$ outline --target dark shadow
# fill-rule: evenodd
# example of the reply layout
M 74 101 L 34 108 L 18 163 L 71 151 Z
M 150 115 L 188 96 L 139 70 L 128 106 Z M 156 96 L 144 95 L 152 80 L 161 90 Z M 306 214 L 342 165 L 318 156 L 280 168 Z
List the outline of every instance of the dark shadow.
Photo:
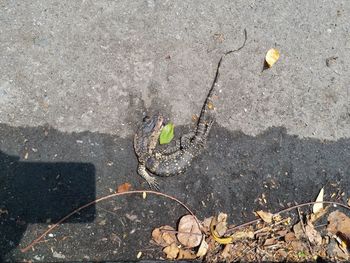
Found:
M 17 246 L 28 225 L 32 223 L 44 223 L 48 224 L 56 222 L 61 218 L 80 206 L 95 199 L 95 168 L 93 164 L 87 163 L 76 163 L 64 162 L 60 163 L 38 162 L 25 162 L 19 161 L 19 157 L 8 155 L 0 151 L 0 249 L 0 258 Z M 74 216 L 66 221 L 71 223 L 92 222 L 95 216 L 95 207 L 93 206 L 80 215 Z
M 53 237 L 46 237 L 43 243 L 37 244 L 34 249 L 22 254 L 19 249 L 27 245 L 47 228 L 49 219 L 54 222 L 76 208 L 100 196 L 106 196 L 123 183 L 130 183 L 134 189 L 148 189 L 147 185 L 136 172 L 137 163 L 131 137 L 123 138 L 113 135 L 89 132 L 75 133 L 64 133 L 48 127 L 10 127 L 0 123 L 0 209 L 0 250 L 5 260 L 20 262 L 31 260 L 36 261 L 38 257 L 47 262 L 66 262 L 86 260 L 90 262 L 113 261 L 129 261 L 135 259 L 135 251 L 142 251 L 144 260 L 164 257 L 162 250 L 149 243 L 151 233 L 154 228 L 164 225 L 176 226 L 176 222 L 186 211 L 172 201 L 159 196 L 149 195 L 145 201 L 140 194 L 109 199 L 74 216 L 67 221 L 78 224 L 63 224 L 52 232 Z M 284 127 L 272 127 L 256 136 L 250 136 L 238 131 L 233 132 L 215 124 L 208 139 L 207 149 L 195 159 L 187 172 L 182 175 L 165 178 L 157 178 L 162 191 L 181 200 L 201 219 L 223 212 L 229 214 L 229 223 L 238 224 L 246 222 L 255 218 L 254 211 L 261 210 L 275 212 L 295 204 L 314 200 L 323 186 L 325 190 L 325 200 L 345 202 L 350 195 L 350 139 L 346 138 L 330 141 L 308 138 L 302 138 L 289 134 Z M 177 137 L 190 127 L 176 127 Z M 53 251 L 62 253 L 65 257 L 61 259 L 54 256 Z M 297 212 L 293 210 L 287 216 L 298 218 Z M 300 210 L 307 212 L 312 208 L 306 207 Z

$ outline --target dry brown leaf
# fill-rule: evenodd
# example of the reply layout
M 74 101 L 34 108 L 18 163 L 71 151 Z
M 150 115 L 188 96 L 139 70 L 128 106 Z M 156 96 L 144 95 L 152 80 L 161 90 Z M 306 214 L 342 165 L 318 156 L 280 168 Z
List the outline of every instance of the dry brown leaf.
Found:
M 210 230 L 210 225 L 213 218 L 213 216 L 212 216 L 208 218 L 206 218 L 203 220 L 202 225 L 204 232 L 208 233 Z
M 175 235 L 175 230 L 173 227 L 166 225 L 159 228 L 154 229 L 152 232 L 152 239 L 158 244 L 164 247 L 176 242 L 177 241 Z
M 266 239 L 264 243 L 264 246 L 270 246 L 276 244 L 277 242 L 276 238 L 268 238 L 270 239 Z
M 293 229 L 296 239 L 301 239 L 304 235 L 303 227 L 302 226 L 302 222 L 299 221 L 298 223 L 293 226 Z
M 318 245 L 316 246 L 322 245 L 322 238 L 320 234 L 314 227 L 312 223 L 308 222 L 306 226 L 305 227 L 305 234 L 311 243 L 311 244 Z
M 190 247 L 189 248 L 198 246 L 201 242 L 202 238 L 202 234 L 197 223 L 194 216 L 190 215 L 185 215 L 180 219 L 178 227 L 178 232 L 177 237 L 180 243 L 186 247 Z
M 296 240 L 296 237 L 294 233 L 292 232 L 287 233 L 284 237 L 285 241 L 286 242 L 290 242 Z
M 197 257 L 202 257 L 206 255 L 208 250 L 208 245 L 205 240 L 204 238 L 203 238 L 201 243 L 196 254 Z
M 176 244 L 174 243 L 171 244 L 171 245 L 164 248 L 163 251 L 166 255 L 168 259 L 176 259 L 178 255 L 180 250 Z
M 280 249 L 276 251 L 277 254 L 281 257 L 283 258 L 281 259 L 285 259 L 288 255 L 288 251 L 287 253 L 285 249 Z
M 307 251 L 308 249 L 305 242 L 297 240 L 293 241 L 292 240 L 291 244 L 294 251 Z
M 327 230 L 334 235 L 338 233 L 336 232 L 341 232 L 349 236 L 350 236 L 350 218 L 343 213 L 339 211 L 333 211 L 328 217 L 328 221 L 329 223 L 327 227 Z
M 316 214 L 323 210 L 323 203 L 315 203 L 313 206 L 313 213 Z M 322 188 L 319 193 L 315 201 L 318 202 L 323 202 L 324 192 L 324 188 Z
M 282 216 L 279 214 L 274 214 L 273 216 L 273 220 L 276 222 L 278 222 L 282 220 Z
M 344 260 L 349 260 L 349 253 L 345 250 L 340 247 L 334 240 L 331 240 L 330 244 L 328 246 L 327 252 L 328 256 L 337 258 L 339 260 L 337 261 Z
M 217 217 L 217 222 L 227 222 L 228 215 L 225 213 L 220 212 Z
M 176 241 L 175 232 L 171 231 L 173 232 L 168 231 L 164 230 L 166 231 L 163 231 L 162 237 L 166 244 L 169 244 L 176 243 Z
M 226 233 L 227 229 L 227 221 L 228 215 L 225 213 L 219 213 L 217 217 L 217 221 L 215 229 L 219 237 L 221 237 Z
M 166 244 L 163 239 L 162 236 L 162 231 L 161 233 L 160 228 L 155 228 L 152 232 L 152 238 L 157 244 L 162 246 L 166 245 Z
M 328 217 L 328 221 L 329 223 L 327 227 L 327 231 L 341 239 L 341 240 L 344 244 L 342 245 L 349 249 L 350 247 L 350 218 L 343 213 L 339 211 L 333 211 Z
M 231 253 L 233 249 L 233 244 L 228 244 L 226 245 L 225 246 L 223 250 L 222 249 L 221 256 L 225 259 L 229 259 L 231 257 Z
M 125 183 L 120 185 L 119 185 L 117 189 L 117 193 L 120 193 L 129 191 L 131 188 L 131 184 L 129 183 Z
M 219 237 L 221 237 L 226 233 L 227 229 L 227 222 L 218 222 L 216 225 L 215 229 Z
M 278 230 L 276 234 L 282 237 L 284 237 L 288 232 L 288 230 L 280 230 L 279 232 Z
M 268 66 L 269 67 L 271 68 L 277 61 L 278 60 L 280 55 L 278 50 L 277 49 L 271 48 L 267 53 L 265 57 L 265 60 Z
M 263 221 L 267 223 L 271 223 L 272 222 L 273 214 L 268 212 L 265 212 L 261 210 L 259 211 L 256 212 L 256 213 Z
M 232 240 L 247 239 L 253 239 L 255 236 L 253 231 L 238 231 L 234 233 L 230 236 L 234 239 Z
M 178 255 L 176 259 L 178 260 L 183 259 L 194 259 L 198 257 L 190 250 L 186 249 L 179 249 L 179 251 Z

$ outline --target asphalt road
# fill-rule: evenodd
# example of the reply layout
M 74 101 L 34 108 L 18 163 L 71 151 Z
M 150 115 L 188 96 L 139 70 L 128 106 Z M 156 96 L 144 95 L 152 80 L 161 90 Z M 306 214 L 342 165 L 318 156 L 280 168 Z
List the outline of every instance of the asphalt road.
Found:
M 326 199 L 346 201 L 350 194 L 350 113 L 349 109 L 350 57 L 350 3 L 345 1 L 214 1 L 207 3 L 200 1 L 26 1 L 4 1 L 0 3 L 0 180 L 0 259 L 11 261 L 31 260 L 48 262 L 90 260 L 135 260 L 138 252 L 143 251 L 142 259 L 157 259 L 163 254 L 149 242 L 152 229 L 163 224 L 176 225 L 178 218 L 187 212 L 172 201 L 156 196 L 148 196 L 146 200 L 139 196 L 120 197 L 97 204 L 70 218 L 34 249 L 22 254 L 20 250 L 57 220 L 79 206 L 114 191 L 118 185 L 128 182 L 136 189 L 144 189 L 148 187 L 136 172 L 137 162 L 132 145 L 132 136 L 145 113 L 160 111 L 176 124 L 176 136 L 193 127 L 192 114 L 198 114 L 215 73 L 217 61 L 223 52 L 239 46 L 243 40 L 243 29 L 248 31 L 248 39 L 245 48 L 224 61 L 219 83 L 217 108 L 218 118 L 211 132 L 207 149 L 184 175 L 159 179 L 161 191 L 174 196 L 187 204 L 200 219 L 221 211 L 230 214 L 230 222 L 236 224 L 254 218 L 253 212 L 259 209 L 275 211 L 292 204 L 314 200 L 320 188 L 325 187 Z M 272 47 L 279 49 L 282 57 L 272 69 L 262 70 L 265 53 Z

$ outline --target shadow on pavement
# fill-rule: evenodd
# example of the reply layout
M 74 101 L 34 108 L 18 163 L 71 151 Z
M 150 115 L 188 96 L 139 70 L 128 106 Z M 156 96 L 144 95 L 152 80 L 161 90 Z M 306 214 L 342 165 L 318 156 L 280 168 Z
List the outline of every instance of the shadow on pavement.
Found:
M 148 189 L 146 183 L 136 173 L 137 162 L 133 149 L 132 138 L 123 138 L 113 135 L 89 132 L 75 133 L 63 133 L 49 127 L 12 127 L 0 124 L 0 216 L 0 254 L 7 261 L 35 261 L 39 259 L 46 262 L 61 262 L 86 260 L 92 262 L 99 262 L 105 260 L 124 261 L 137 260 L 136 255 L 139 250 L 143 253 L 142 259 L 156 259 L 164 256 L 162 250 L 150 242 L 152 230 L 162 225 L 176 226 L 177 221 L 186 211 L 172 201 L 158 196 L 148 195 L 146 200 L 140 195 L 131 195 L 107 200 L 82 211 L 80 215 L 71 217 L 68 221 L 74 224 L 63 224 L 33 249 L 23 254 L 19 249 L 24 247 L 41 234 L 48 226 L 78 207 L 100 196 L 108 195 L 121 184 L 128 182 L 136 189 Z M 229 223 L 240 224 L 255 218 L 254 211 L 261 210 L 275 212 L 297 203 L 302 203 L 314 200 L 322 186 L 325 190 L 325 200 L 345 202 L 350 194 L 350 138 L 345 138 L 334 141 L 304 138 L 289 134 L 285 127 L 273 127 L 256 136 L 250 136 L 238 131 L 233 132 L 215 124 L 208 140 L 208 148 L 193 162 L 186 174 L 165 178 L 157 178 L 160 184 L 161 191 L 177 198 L 185 203 L 201 220 L 220 212 L 229 213 Z M 176 135 L 182 134 L 189 127 L 177 127 Z M 65 257 L 57 259 L 57 253 Z
M 95 168 L 93 164 L 87 163 L 61 162 L 31 162 L 19 161 L 19 156 L 10 156 L 0 151 L 0 254 L 0 258 L 13 249 L 17 247 L 28 225 L 32 223 L 42 223 L 49 224 L 57 221 L 70 212 L 83 204 L 87 203 L 95 198 Z M 71 223 L 92 222 L 95 216 L 95 207 L 94 206 L 84 211 L 82 218 L 79 215 L 71 217 L 66 221 Z

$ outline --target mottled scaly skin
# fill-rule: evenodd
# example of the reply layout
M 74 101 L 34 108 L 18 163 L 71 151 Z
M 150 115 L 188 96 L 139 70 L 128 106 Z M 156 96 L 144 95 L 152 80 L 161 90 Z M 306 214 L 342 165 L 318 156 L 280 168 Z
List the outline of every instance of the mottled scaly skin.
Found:
M 171 153 L 165 152 L 157 152 L 151 155 L 146 158 L 145 166 L 147 170 L 154 174 L 158 176 L 171 176 L 179 174 L 184 172 L 191 164 L 193 158 L 201 154 L 206 144 L 206 140 L 210 130 L 212 124 L 214 120 L 213 120 L 206 124 L 205 125 L 205 132 L 198 135 L 195 135 L 191 138 L 186 138 L 187 142 L 181 141 L 181 144 L 177 150 Z
M 163 124 L 163 117 L 160 113 L 153 115 L 150 119 L 149 117 L 145 117 L 142 124 L 137 131 L 134 137 L 134 149 L 138 159 L 138 172 L 148 183 L 152 187 L 156 188 L 158 187 L 155 177 L 150 176 L 146 169 L 145 163 L 148 158 L 152 155 L 156 146 L 158 138 L 160 134 Z
M 244 47 L 247 37 L 246 30 L 245 33 L 245 40 L 243 44 L 239 49 L 227 52 L 219 60 L 214 80 L 202 108 L 195 132 L 182 136 L 180 140 L 176 143 L 176 147 L 170 148 L 162 152 L 156 151 L 156 147 L 163 123 L 163 118 L 159 113 L 145 120 L 135 135 L 134 142 L 135 151 L 139 161 L 138 172 L 148 183 L 152 188 L 159 188 L 155 178 L 150 175 L 149 173 L 159 176 L 171 176 L 182 173 L 191 165 L 193 159 L 200 154 L 201 154 L 206 145 L 206 141 L 215 118 L 215 112 L 213 102 L 213 97 L 218 80 L 221 63 L 224 57 L 229 54 L 238 51 Z

